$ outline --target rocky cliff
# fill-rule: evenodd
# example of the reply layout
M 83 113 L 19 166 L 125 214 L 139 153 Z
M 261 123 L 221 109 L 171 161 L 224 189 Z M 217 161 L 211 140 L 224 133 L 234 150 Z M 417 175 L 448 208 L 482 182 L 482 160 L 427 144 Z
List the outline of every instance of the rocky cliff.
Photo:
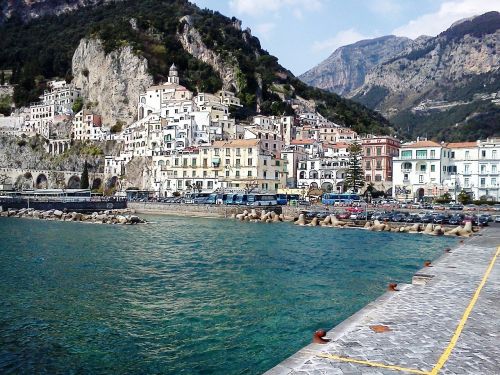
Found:
M 348 94 L 362 86 L 365 82 L 365 78 L 367 74 L 372 68 L 402 52 L 411 46 L 413 42 L 411 39 L 391 35 L 369 40 L 365 40 L 346 46 L 341 47 L 336 50 L 325 60 L 299 77 L 303 81 L 311 85 L 343 95 Z
M 177 36 L 184 49 L 185 50 L 194 57 L 211 66 L 219 75 L 222 80 L 224 89 L 229 90 L 238 90 L 238 86 L 236 80 L 237 62 L 234 58 L 229 58 L 225 62 L 221 57 L 221 56 L 207 47 L 203 41 L 201 36 L 194 26 L 190 16 L 186 16 L 182 18 L 181 17 L 179 31 Z
M 83 7 L 95 5 L 118 0 L 5 0 L 0 7 L 0 24 L 15 16 L 25 22 L 30 20 L 49 15 L 57 15 L 73 11 Z
M 147 60 L 134 54 L 130 46 L 124 46 L 106 55 L 101 41 L 97 39 L 82 39 L 79 44 L 73 56 L 72 62 L 73 82 L 76 86 L 82 89 L 83 95 L 87 100 L 93 102 L 97 112 L 103 116 L 103 124 L 112 125 L 117 121 L 123 121 L 130 125 L 137 117 L 137 99 L 140 93 L 153 84 L 153 77 L 149 74 Z

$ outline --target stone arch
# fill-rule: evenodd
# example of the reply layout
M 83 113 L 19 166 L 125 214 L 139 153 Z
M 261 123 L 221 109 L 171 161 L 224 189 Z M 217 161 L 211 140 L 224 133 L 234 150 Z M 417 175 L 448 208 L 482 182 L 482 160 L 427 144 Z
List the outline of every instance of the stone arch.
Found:
M 333 184 L 330 182 L 323 182 L 321 186 L 321 190 L 328 193 L 333 191 Z
M 306 177 L 306 173 L 305 171 L 301 171 L 299 175 L 300 180 L 301 179 L 305 179 Z
M 416 192 L 417 198 L 420 200 L 424 198 L 425 192 L 424 188 L 419 188 Z
M 311 170 L 309 173 L 309 178 L 312 179 L 318 179 L 318 175 L 319 175 L 317 171 L 315 170 Z
M 80 187 L 80 177 L 76 175 L 72 175 L 69 179 L 66 186 L 67 186 L 68 189 L 79 189 Z
M 101 185 L 102 185 L 102 181 L 101 178 L 95 178 L 92 182 L 91 190 L 92 188 L 92 190 L 96 190 L 100 189 Z
M 48 180 L 47 176 L 43 173 L 41 173 L 37 176 L 36 180 L 36 184 L 35 185 L 37 189 L 47 189 L 48 187 Z
M 310 189 L 318 189 L 318 184 L 316 182 L 312 182 L 310 185 Z

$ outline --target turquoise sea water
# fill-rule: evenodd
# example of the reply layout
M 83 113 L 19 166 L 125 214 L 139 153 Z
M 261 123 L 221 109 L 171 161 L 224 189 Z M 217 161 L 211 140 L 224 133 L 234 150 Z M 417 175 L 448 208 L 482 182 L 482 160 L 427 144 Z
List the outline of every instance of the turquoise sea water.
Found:
M 259 374 L 275 365 L 310 342 L 313 332 L 319 328 L 329 329 L 383 293 L 389 281 L 408 282 L 424 260 L 437 258 L 445 247 L 455 244 L 453 239 L 419 235 L 380 233 L 278 224 L 242 223 L 231 220 L 150 216 L 151 224 L 139 226 L 113 226 L 12 219 L 0 219 L 0 373 L 27 374 Z

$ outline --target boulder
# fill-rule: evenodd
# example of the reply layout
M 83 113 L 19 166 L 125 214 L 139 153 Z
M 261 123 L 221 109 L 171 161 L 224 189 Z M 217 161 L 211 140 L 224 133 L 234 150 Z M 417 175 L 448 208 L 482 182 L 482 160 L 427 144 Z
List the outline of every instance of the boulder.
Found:
M 316 217 L 314 217 L 309 225 L 312 226 L 318 226 L 318 221 L 320 220 Z
M 433 233 L 433 225 L 430 223 L 428 223 L 425 228 L 424 231 L 425 234 L 429 234 Z
M 116 218 L 117 222 L 121 224 L 126 224 L 127 222 L 128 221 L 126 217 L 121 215 L 117 215 Z
M 60 219 L 62 217 L 63 213 L 62 211 L 58 210 L 54 210 L 54 216 Z
M 298 220 L 294 223 L 297 225 L 301 225 L 302 226 L 306 224 L 305 215 L 303 214 L 299 214 Z

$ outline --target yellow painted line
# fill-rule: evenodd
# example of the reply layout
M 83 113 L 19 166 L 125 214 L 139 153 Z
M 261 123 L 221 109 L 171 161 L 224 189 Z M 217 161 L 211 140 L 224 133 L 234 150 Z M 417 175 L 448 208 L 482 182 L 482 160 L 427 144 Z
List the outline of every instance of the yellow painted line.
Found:
M 429 375 L 437 375 L 441 369 L 447 361 L 459 338 L 469 317 L 469 316 L 479 297 L 480 293 L 486 282 L 500 253 L 500 246 L 499 246 L 488 267 L 486 270 L 482 280 L 475 292 L 460 321 L 450 342 L 442 354 L 438 361 L 434 367 L 429 373 Z
M 416 369 L 408 368 L 403 367 L 394 365 L 388 365 L 381 363 L 362 360 L 334 355 L 326 354 L 318 354 L 318 357 L 326 358 L 331 359 L 342 362 L 355 363 L 373 367 L 389 369 L 389 370 L 405 372 L 416 374 L 427 375 L 431 374 L 429 372 Z

